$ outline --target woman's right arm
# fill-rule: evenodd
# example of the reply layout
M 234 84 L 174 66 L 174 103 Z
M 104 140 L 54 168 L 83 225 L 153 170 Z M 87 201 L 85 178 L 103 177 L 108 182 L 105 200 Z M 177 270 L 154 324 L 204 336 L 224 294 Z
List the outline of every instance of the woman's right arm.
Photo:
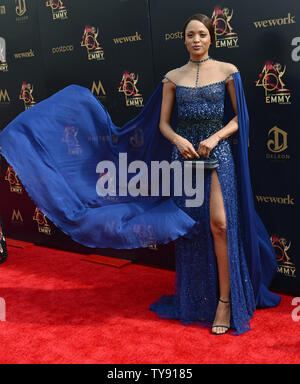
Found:
M 169 141 L 177 146 L 180 152 L 184 158 L 192 158 L 199 157 L 199 154 L 195 150 L 194 146 L 186 139 L 176 133 L 172 128 L 170 124 L 171 116 L 175 101 L 176 95 L 176 85 L 172 82 L 167 79 L 164 79 L 163 84 L 163 89 L 161 111 L 159 127 L 161 132 Z

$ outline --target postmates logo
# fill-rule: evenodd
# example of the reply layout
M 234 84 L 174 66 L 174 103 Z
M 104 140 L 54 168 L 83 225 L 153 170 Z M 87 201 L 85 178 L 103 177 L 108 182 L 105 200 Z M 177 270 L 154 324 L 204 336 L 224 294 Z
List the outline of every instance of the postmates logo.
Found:
M 124 93 L 126 105 L 128 107 L 134 106 L 135 107 L 143 107 L 143 98 L 142 94 L 140 94 L 138 89 L 137 86 L 138 80 L 139 78 L 137 74 L 124 71 L 123 74 L 122 79 L 118 88 L 118 91 Z
M 68 18 L 67 14 L 67 10 L 66 7 L 61 0 L 49 0 L 47 1 L 46 2 L 46 7 L 50 7 L 52 12 L 52 19 L 55 20 L 64 20 Z
M 8 65 L 6 61 L 6 42 L 4 38 L 0 37 L 0 72 L 7 72 L 8 70 Z
M 263 87 L 265 91 L 265 102 L 268 103 L 287 104 L 291 104 L 291 95 L 290 91 L 286 87 L 283 78 L 286 72 L 286 66 L 283 67 L 279 62 L 274 63 L 268 60 L 265 64 L 258 78 L 255 82 L 257 87 Z
M 226 7 L 222 8 L 219 6 L 215 6 L 211 19 L 213 23 L 215 32 L 215 40 L 216 48 L 226 47 L 229 48 L 236 48 L 239 46 L 238 43 L 239 38 L 232 25 L 232 19 L 234 14 L 234 10 Z
M 40 211 L 38 207 L 36 207 L 35 210 L 33 218 L 33 221 L 36 221 L 38 226 L 38 230 L 39 232 L 50 236 L 51 234 L 51 228 L 47 221 L 46 216 Z
M 19 100 L 23 100 L 25 110 L 26 110 L 35 105 L 36 103 L 33 96 L 33 87 L 30 83 L 24 82 L 23 82 L 19 96 Z
M 276 259 L 278 264 L 278 273 L 283 274 L 284 276 L 296 278 L 296 269 L 295 265 L 292 261 L 291 258 L 288 253 L 291 247 L 291 241 L 289 241 L 285 238 L 281 237 L 275 234 L 272 234 L 270 238 L 276 255 Z
M 20 194 L 24 193 L 23 192 L 23 190 L 22 185 L 16 173 L 12 167 L 10 166 L 8 166 L 5 177 L 5 179 L 9 184 L 10 188 L 10 192 Z
M 98 41 L 98 36 L 99 34 L 98 29 L 92 26 L 87 25 L 84 30 L 84 34 L 83 34 L 81 43 L 79 44 L 83 47 L 86 47 L 88 56 L 88 60 L 104 60 L 104 50 L 100 45 Z

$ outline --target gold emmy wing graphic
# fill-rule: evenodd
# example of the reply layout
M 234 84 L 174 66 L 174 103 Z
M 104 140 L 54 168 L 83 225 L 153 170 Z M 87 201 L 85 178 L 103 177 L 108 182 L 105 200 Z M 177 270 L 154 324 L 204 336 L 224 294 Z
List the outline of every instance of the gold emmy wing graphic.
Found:
M 138 89 L 136 85 L 138 81 L 138 76 L 133 73 L 129 74 L 126 70 L 123 74 L 121 82 L 119 88 L 118 86 L 118 91 L 124 93 L 126 102 L 126 106 L 130 106 L 141 107 L 143 106 L 143 98 Z
M 37 103 L 34 101 L 33 94 L 33 86 L 29 83 L 23 82 L 19 97 L 20 100 L 23 100 L 25 109 L 26 110 L 35 105 Z
M 41 233 L 48 234 L 46 235 L 51 235 L 51 230 L 50 226 L 47 221 L 46 216 L 40 211 L 38 207 L 36 207 L 33 218 L 33 220 L 37 222 L 38 226 L 38 231 Z
M 60 0 L 48 0 L 50 1 L 46 1 L 46 6 L 51 8 L 53 21 L 58 19 L 62 20 L 67 19 L 67 10 L 62 1 Z
M 103 60 L 104 58 L 104 51 L 102 47 L 100 45 L 98 41 L 98 34 L 99 34 L 98 30 L 94 27 L 87 25 L 84 30 L 84 33 L 82 37 L 82 40 L 80 44 L 82 47 L 86 47 L 88 55 L 88 60 Z
M 236 32 L 234 32 L 231 22 L 234 12 L 233 8 L 230 12 L 229 8 L 224 7 L 223 9 L 219 6 L 215 6 L 211 19 L 213 23 L 215 30 L 216 46 L 217 48 L 222 47 L 234 48 L 239 46 L 237 44 L 238 42 L 238 36 Z
M 267 103 L 272 103 L 289 104 L 291 95 L 289 89 L 286 88 L 282 78 L 286 72 L 286 66 L 282 67 L 280 63 L 267 62 L 264 66 L 259 76 L 258 80 L 255 81 L 256 86 L 265 88 L 265 95 Z

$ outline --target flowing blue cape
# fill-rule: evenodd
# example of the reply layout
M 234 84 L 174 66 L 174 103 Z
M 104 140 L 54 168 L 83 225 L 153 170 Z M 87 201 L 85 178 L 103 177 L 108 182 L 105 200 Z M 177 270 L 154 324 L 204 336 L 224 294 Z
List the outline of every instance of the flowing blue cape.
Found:
M 121 127 L 115 125 L 105 107 L 87 88 L 75 85 L 71 85 L 35 105 L 15 118 L 0 134 L 0 148 L 2 154 L 17 173 L 32 200 L 53 223 L 74 240 L 89 247 L 126 249 L 144 247 L 154 244 L 167 243 L 181 236 L 190 237 L 197 229 L 197 223 L 174 203 L 172 197 L 159 195 L 155 196 L 100 196 L 95 189 L 101 174 L 97 173 L 97 164 L 104 160 L 109 160 L 115 164 L 117 186 L 122 183 L 118 181 L 120 175 L 124 176 L 124 170 L 119 165 L 119 153 L 127 153 L 127 164 L 135 160 L 143 160 L 149 167 L 152 160 L 171 162 L 172 145 L 160 132 L 159 125 L 163 85 L 161 81 L 139 114 Z M 248 164 L 248 145 L 249 123 L 247 108 L 240 73 L 233 74 L 237 98 L 239 129 L 234 135 L 238 144 L 233 145 L 233 152 L 236 165 L 238 182 L 238 191 L 241 207 L 241 222 L 245 235 L 245 251 L 256 300 L 257 307 L 276 306 L 279 302 L 281 297 L 267 290 L 277 269 L 276 257 L 267 231 L 255 210 Z M 230 98 L 226 90 L 224 125 L 234 116 Z M 177 102 L 175 102 L 170 125 L 177 127 Z

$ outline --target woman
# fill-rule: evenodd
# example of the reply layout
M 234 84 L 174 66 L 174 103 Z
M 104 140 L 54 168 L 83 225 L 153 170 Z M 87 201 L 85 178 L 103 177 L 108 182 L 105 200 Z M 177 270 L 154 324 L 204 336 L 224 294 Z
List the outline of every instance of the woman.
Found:
M 201 225 L 195 237 L 190 239 L 180 238 L 175 241 L 176 261 L 176 276 L 175 295 L 164 295 L 156 302 L 151 305 L 150 309 L 158 313 L 160 317 L 180 318 L 182 323 L 189 324 L 202 319 L 212 324 L 212 333 L 219 335 L 224 334 L 234 327 L 239 334 L 250 328 L 249 321 L 256 307 L 254 293 L 244 253 L 243 230 L 240 226 L 240 214 L 241 208 L 238 195 L 237 176 L 232 149 L 232 135 L 239 129 L 237 104 L 233 74 L 239 71 L 234 65 L 214 60 L 208 56 L 209 49 L 214 40 L 214 28 L 209 18 L 201 14 L 195 14 L 187 20 L 183 28 L 184 43 L 190 55 L 188 63 L 167 73 L 163 80 L 164 84 L 160 123 L 160 129 L 163 135 L 175 145 L 172 154 L 172 160 L 181 160 L 202 157 L 218 160 L 219 168 L 205 171 L 205 204 L 199 208 L 187 208 L 184 203 L 185 197 L 174 197 L 175 203 Z M 235 115 L 224 127 L 223 123 L 225 88 L 230 96 Z M 170 121 L 175 100 L 177 100 L 179 120 L 176 131 L 171 128 Z M 234 314 L 231 320 L 231 306 Z
M 188 320 L 193 320 L 195 315 L 211 321 L 215 308 L 215 299 L 219 294 L 219 300 L 212 328 L 214 334 L 225 334 L 230 329 L 230 278 L 228 258 L 227 227 L 229 232 L 229 241 L 236 244 L 233 250 L 237 255 L 231 255 L 232 268 L 239 277 L 247 282 L 245 289 L 246 299 L 244 303 L 247 314 L 252 315 L 255 308 L 254 296 L 241 247 L 241 240 L 238 236 L 237 199 L 236 175 L 229 137 L 238 130 L 237 109 L 234 82 L 231 74 L 238 71 L 232 64 L 215 61 L 209 57 L 208 52 L 214 40 L 214 28 L 209 18 L 201 14 L 196 14 L 187 20 L 183 29 L 184 43 L 190 55 L 190 61 L 181 67 L 171 71 L 165 76 L 160 125 L 161 133 L 176 146 L 171 158 L 178 160 L 188 159 L 201 156 L 219 159 L 219 167 L 207 173 L 205 183 L 208 187 L 206 192 L 210 194 L 207 204 L 199 209 L 185 208 L 181 198 L 176 198 L 176 202 L 196 220 L 202 220 L 202 230 L 206 230 L 205 236 L 199 235 L 194 239 L 181 239 L 175 240 L 177 269 L 177 294 L 180 298 L 181 316 L 186 316 Z M 234 118 L 223 128 L 224 86 L 228 89 L 235 112 Z M 171 112 L 176 96 L 181 109 L 178 129 L 175 133 L 170 125 Z M 218 294 L 213 252 L 217 258 L 219 290 Z M 228 229 L 222 191 L 224 194 L 226 210 L 231 215 Z M 167 298 L 164 298 L 150 307 L 154 310 L 160 311 L 160 302 Z M 191 282 L 187 285 L 181 286 L 185 282 L 179 281 L 186 278 Z M 240 271 L 238 263 L 243 264 Z M 192 314 L 192 300 L 194 309 Z
M 208 58 L 208 49 L 213 40 L 213 29 L 207 17 L 195 15 L 185 25 L 185 43 L 193 61 L 167 74 L 166 83 L 160 82 L 140 113 L 121 127 L 115 125 L 106 109 L 87 88 L 72 84 L 17 116 L 0 134 L 1 153 L 14 169 L 33 201 L 53 223 L 74 240 L 89 247 L 124 249 L 146 247 L 176 240 L 176 291 L 174 295 L 165 295 L 149 307 L 160 316 L 179 319 L 184 324 L 198 321 L 214 324 L 213 333 L 224 334 L 229 326 L 239 334 L 250 329 L 249 322 L 255 308 L 276 306 L 281 298 L 269 291 L 268 287 L 276 271 L 276 259 L 267 231 L 255 211 L 251 187 L 247 154 L 248 132 L 247 110 L 240 75 L 234 66 Z M 198 208 L 186 209 L 183 196 L 148 195 L 148 179 L 138 175 L 127 174 L 127 164 L 133 165 L 137 159 L 150 168 L 153 161 L 167 161 L 189 159 L 202 155 L 217 159 L 220 166 L 214 171 L 205 171 L 205 204 Z M 120 194 L 133 180 L 143 193 L 139 195 Z M 98 191 L 108 183 L 108 196 Z M 239 144 L 234 146 L 231 140 L 236 135 Z

